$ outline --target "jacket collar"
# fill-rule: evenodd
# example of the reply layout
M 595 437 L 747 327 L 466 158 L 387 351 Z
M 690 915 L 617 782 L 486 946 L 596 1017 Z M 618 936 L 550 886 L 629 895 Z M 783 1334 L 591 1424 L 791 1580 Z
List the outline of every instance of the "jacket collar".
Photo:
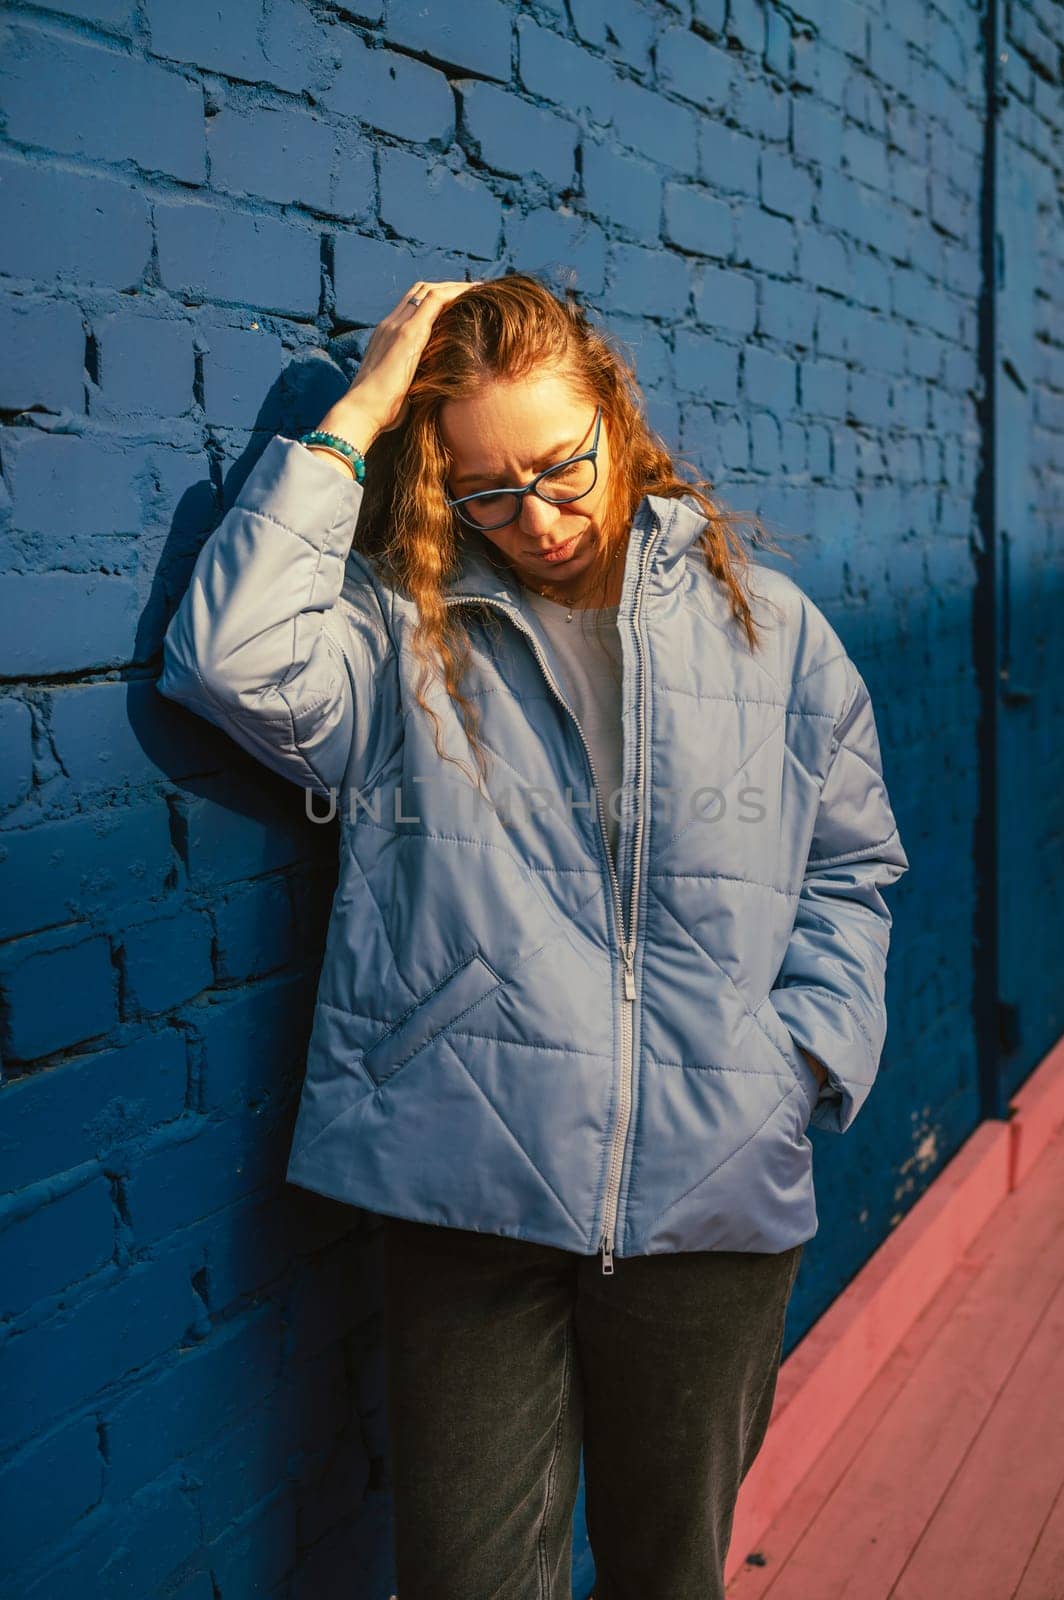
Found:
M 697 503 L 686 496 L 675 498 L 647 494 L 642 499 L 634 516 L 625 561 L 625 574 L 621 603 L 622 612 L 632 604 L 645 550 L 652 546 L 646 585 L 658 592 L 672 589 L 682 581 L 686 556 L 707 523 Z M 522 608 L 525 591 L 489 540 L 476 530 L 465 530 L 460 572 L 442 591 L 444 599 L 483 598 Z

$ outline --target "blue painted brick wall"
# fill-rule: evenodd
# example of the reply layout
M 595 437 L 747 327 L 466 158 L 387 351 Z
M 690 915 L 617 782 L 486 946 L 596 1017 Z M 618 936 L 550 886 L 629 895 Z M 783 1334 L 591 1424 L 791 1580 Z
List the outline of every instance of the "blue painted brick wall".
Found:
M 393 1590 L 375 1221 L 282 1184 L 334 871 L 334 834 L 307 821 L 302 795 L 154 691 L 162 633 L 200 546 L 271 432 L 316 422 L 340 390 L 371 328 L 413 279 L 566 268 L 635 355 L 653 424 L 739 508 L 758 509 L 795 555 L 794 574 L 837 624 L 872 689 L 892 795 L 913 869 L 898 888 L 882 1083 L 845 1142 L 815 1135 L 821 1232 L 808 1251 L 789 1324 L 793 1343 L 908 1209 L 979 1120 L 972 1021 L 979 709 L 970 628 L 977 541 L 979 209 L 985 118 L 980 9 L 964 0 L 793 0 L 568 0 L 359 0 L 343 6 L 190 0 L 12 0 L 0 28 L 0 1043 L 0 1440 L 0 1593 L 24 1600 L 165 1596 L 177 1600 L 383 1600 Z M 1029 622 L 1046 682 L 1060 684 L 1061 486 L 1064 479 L 1064 255 L 1053 195 L 1062 178 L 1061 9 L 1043 0 L 1009 6 L 1007 140 L 1038 192 L 1030 398 Z M 1061 697 L 1043 694 L 1021 713 L 1022 793 L 1036 838 L 1009 853 L 1026 1031 L 1014 1071 L 1019 1081 L 1064 1027 L 1054 949 L 1064 948 Z M 576 1592 L 591 1587 L 578 1509 Z

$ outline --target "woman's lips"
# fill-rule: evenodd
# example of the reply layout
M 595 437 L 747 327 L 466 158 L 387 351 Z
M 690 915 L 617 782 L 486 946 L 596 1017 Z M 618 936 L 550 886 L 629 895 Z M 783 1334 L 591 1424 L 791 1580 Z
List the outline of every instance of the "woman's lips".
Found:
M 548 550 L 539 550 L 532 553 L 537 557 L 551 564 L 566 560 L 573 554 L 579 535 L 574 535 L 563 544 L 554 547 Z

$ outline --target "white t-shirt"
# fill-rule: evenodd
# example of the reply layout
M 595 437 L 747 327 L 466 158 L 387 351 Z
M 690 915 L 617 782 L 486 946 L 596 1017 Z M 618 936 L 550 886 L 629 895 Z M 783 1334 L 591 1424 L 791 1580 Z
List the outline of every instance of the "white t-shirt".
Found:
M 588 742 L 606 816 L 610 846 L 616 860 L 619 815 L 622 811 L 621 646 L 617 625 L 618 606 L 574 609 L 572 621 L 568 621 L 568 606 L 530 591 L 524 596 L 548 635 L 563 671 L 560 686 L 575 713 Z M 573 794 L 574 801 L 588 800 L 595 806 L 595 797 L 590 780 L 587 795 Z

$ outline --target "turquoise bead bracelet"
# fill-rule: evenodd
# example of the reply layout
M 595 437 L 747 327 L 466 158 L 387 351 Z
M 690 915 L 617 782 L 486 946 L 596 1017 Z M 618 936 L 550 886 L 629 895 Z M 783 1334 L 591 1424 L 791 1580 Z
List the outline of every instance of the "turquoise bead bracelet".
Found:
M 361 452 L 347 441 L 334 433 L 320 430 L 312 430 L 299 436 L 298 442 L 304 445 L 321 445 L 340 455 L 349 462 L 359 483 L 365 483 L 365 463 Z

